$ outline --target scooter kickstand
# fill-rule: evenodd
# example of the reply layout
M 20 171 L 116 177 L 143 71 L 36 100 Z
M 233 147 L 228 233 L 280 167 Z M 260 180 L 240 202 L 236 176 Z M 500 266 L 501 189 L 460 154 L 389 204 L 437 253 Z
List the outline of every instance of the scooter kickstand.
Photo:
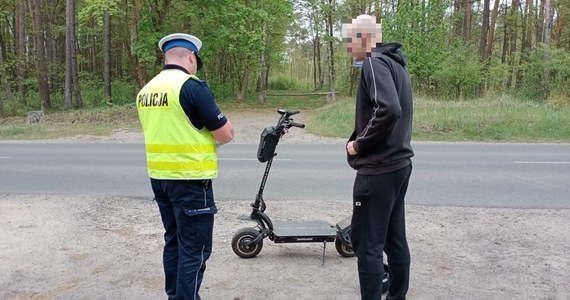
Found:
M 323 249 L 322 262 L 322 266 L 324 266 L 325 258 L 326 245 L 326 241 L 327 240 L 323 241 Z

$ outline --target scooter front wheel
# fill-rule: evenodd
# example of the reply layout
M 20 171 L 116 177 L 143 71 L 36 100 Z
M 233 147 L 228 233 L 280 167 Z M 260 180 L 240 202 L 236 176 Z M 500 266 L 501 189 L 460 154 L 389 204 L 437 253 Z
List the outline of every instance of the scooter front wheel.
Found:
M 242 258 L 252 258 L 256 256 L 262 250 L 263 244 L 263 240 L 261 240 L 255 244 L 250 243 L 257 238 L 261 233 L 254 228 L 242 228 L 235 233 L 232 239 L 232 249 L 236 255 Z

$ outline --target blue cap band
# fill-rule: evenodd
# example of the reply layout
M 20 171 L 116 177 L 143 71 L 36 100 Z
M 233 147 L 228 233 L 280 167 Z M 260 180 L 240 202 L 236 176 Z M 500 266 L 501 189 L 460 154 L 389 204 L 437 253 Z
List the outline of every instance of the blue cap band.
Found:
M 170 41 L 164 44 L 163 47 L 163 52 L 165 52 L 172 48 L 177 47 L 184 47 L 193 51 L 198 54 L 198 50 L 196 46 L 192 43 L 186 40 L 183 40 L 179 39 L 177 40 Z

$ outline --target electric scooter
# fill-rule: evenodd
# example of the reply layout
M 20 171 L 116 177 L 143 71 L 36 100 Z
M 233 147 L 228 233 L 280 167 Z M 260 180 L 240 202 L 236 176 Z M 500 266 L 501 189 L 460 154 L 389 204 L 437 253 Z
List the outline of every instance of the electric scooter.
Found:
M 258 147 L 257 156 L 259 162 L 267 163 L 255 201 L 251 204 L 252 210 L 249 218 L 257 223 L 257 227 L 250 227 L 239 229 L 234 235 L 231 243 L 234 253 L 241 258 L 252 258 L 257 256 L 263 248 L 263 239 L 267 238 L 276 243 L 323 243 L 323 264 L 327 242 L 334 242 L 337 252 L 344 257 L 351 257 L 355 256 L 350 239 L 351 225 L 351 216 L 347 217 L 334 225 L 324 221 L 277 221 L 273 222 L 265 212 L 266 206 L 263 196 L 265 186 L 272 164 L 278 142 L 291 127 L 304 128 L 305 125 L 294 121 L 291 116 L 298 114 L 299 110 L 278 109 L 280 116 L 276 126 L 267 127 L 262 131 Z M 383 291 L 387 291 L 389 284 L 389 275 L 387 265 L 384 265 L 385 272 L 382 282 Z

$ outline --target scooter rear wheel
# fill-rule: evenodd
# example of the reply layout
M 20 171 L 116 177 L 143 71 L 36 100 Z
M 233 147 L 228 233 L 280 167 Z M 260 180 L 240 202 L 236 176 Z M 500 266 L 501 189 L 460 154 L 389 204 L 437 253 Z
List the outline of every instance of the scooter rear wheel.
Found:
M 256 256 L 262 250 L 263 244 L 263 239 L 258 242 L 259 243 L 246 245 L 248 243 L 256 239 L 261 233 L 254 228 L 242 228 L 235 233 L 232 239 L 232 249 L 236 255 L 242 258 L 252 258 Z
M 388 292 L 390 285 L 390 277 L 389 272 L 388 265 L 384 264 L 384 270 L 385 272 L 382 279 L 382 292 L 384 293 Z
M 346 257 L 353 257 L 356 255 L 355 254 L 352 248 L 347 246 L 337 237 L 335 240 L 335 247 L 337 251 L 341 256 Z

